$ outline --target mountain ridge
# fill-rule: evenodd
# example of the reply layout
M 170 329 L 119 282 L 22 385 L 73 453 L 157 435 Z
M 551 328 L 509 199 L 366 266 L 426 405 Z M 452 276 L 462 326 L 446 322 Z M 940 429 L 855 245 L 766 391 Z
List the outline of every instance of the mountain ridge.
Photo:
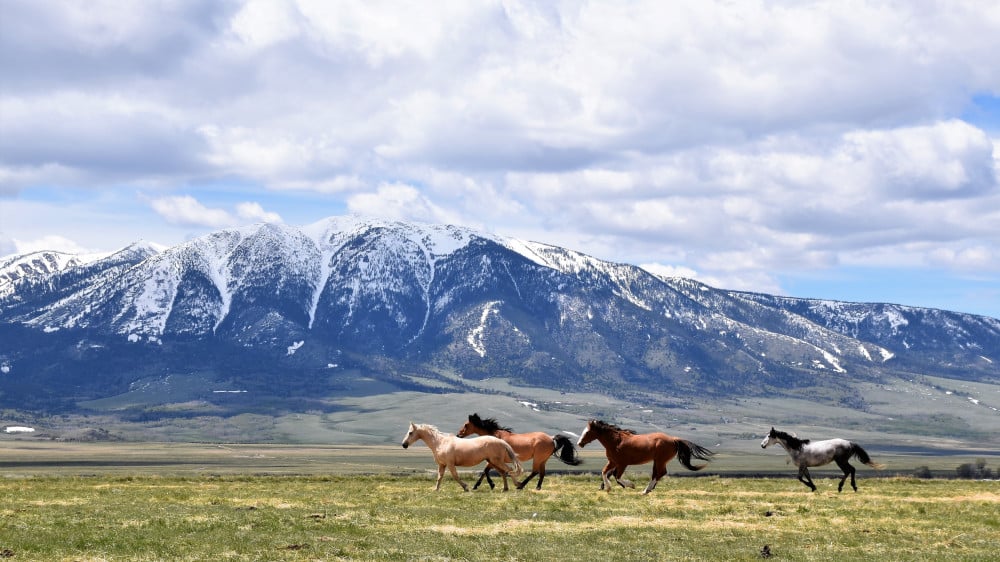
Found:
M 886 303 L 850 303 L 717 289 L 690 279 L 658 276 L 637 266 L 604 261 L 573 250 L 456 227 L 350 217 L 332 217 L 301 227 L 266 224 L 220 230 L 163 250 L 142 242 L 86 263 L 67 255 L 30 258 L 7 258 L 1 265 L 17 269 L 0 292 L 0 404 L 22 402 L 55 410 L 77 410 L 82 403 L 126 392 L 134 382 L 171 373 L 201 373 L 206 380 L 234 382 L 285 400 L 323 401 L 337 396 L 350 377 L 369 377 L 389 385 L 429 392 L 464 388 L 462 382 L 502 377 L 516 384 L 626 396 L 654 392 L 679 396 L 819 395 L 841 406 L 863 409 L 869 406 L 858 384 L 921 374 L 971 381 L 1000 381 L 1000 321 L 990 317 Z M 226 398 L 204 392 L 195 396 L 212 405 Z

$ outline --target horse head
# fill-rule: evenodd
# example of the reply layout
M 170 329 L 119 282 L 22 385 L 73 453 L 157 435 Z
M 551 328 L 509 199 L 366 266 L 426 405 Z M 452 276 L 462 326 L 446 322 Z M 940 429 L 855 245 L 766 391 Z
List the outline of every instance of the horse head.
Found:
M 778 436 L 776 431 L 773 425 L 769 433 L 766 435 L 761 443 L 761 449 L 765 448 L 777 442 L 778 440 Z
M 404 449 L 408 448 L 414 441 L 418 439 L 417 428 L 415 424 L 411 421 L 409 424 L 409 428 L 407 433 L 404 438 L 401 444 Z
M 587 425 L 584 429 L 576 445 L 582 448 L 587 444 L 595 440 L 598 436 L 595 428 L 598 421 L 593 419 L 588 421 Z
M 471 435 L 475 433 L 475 425 L 472 420 L 472 416 L 470 416 L 468 421 L 463 424 L 456 434 L 457 437 L 462 438 Z

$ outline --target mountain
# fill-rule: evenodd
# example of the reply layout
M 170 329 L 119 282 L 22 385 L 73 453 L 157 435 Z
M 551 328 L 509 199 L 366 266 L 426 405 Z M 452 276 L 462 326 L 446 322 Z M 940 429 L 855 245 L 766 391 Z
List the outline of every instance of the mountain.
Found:
M 183 415 L 184 408 L 149 410 L 151 388 L 174 381 L 160 402 L 184 403 L 201 413 L 329 408 L 331 398 L 357 390 L 362 379 L 370 389 L 405 389 L 436 393 L 481 388 L 477 381 L 501 378 L 514 384 L 572 392 L 594 392 L 623 398 L 655 396 L 667 406 L 686 397 L 819 396 L 828 403 L 858 410 L 871 406 L 859 384 L 926 376 L 993 384 L 1000 382 L 1000 319 L 885 303 L 853 303 L 785 297 L 718 289 L 688 279 L 659 277 L 635 266 L 603 261 L 572 250 L 450 226 L 333 217 L 301 228 L 271 224 L 222 230 L 164 250 L 140 243 L 89 261 L 54 251 L 18 256 L 0 262 L 0 407 L 54 413 L 109 408 L 139 417 Z M 236 392 L 254 392 L 258 400 L 240 402 Z

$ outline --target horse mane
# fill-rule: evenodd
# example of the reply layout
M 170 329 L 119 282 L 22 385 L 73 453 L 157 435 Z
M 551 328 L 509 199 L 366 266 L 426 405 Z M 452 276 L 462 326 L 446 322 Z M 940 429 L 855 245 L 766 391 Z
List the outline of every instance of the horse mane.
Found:
M 469 416 L 469 421 L 475 426 L 492 433 L 501 430 L 513 433 L 513 430 L 509 427 L 499 425 L 495 418 L 488 418 L 484 419 L 479 416 L 477 412 Z
M 435 425 L 429 424 L 414 423 L 415 427 L 424 429 L 440 435 L 445 435 L 445 433 L 439 430 Z
M 804 445 L 810 443 L 810 439 L 800 439 L 783 431 L 772 429 L 775 437 L 784 441 L 788 447 L 795 449 L 799 449 Z
M 610 431 L 632 435 L 636 434 L 635 430 L 621 428 L 621 427 L 606 422 L 602 420 L 592 420 L 597 429 L 606 431 Z

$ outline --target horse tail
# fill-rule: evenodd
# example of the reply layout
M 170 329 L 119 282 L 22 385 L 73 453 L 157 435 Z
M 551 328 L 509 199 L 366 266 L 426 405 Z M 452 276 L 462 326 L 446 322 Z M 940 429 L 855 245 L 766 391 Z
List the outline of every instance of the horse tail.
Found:
M 713 452 L 690 441 L 681 439 L 676 439 L 676 444 L 678 460 L 688 469 L 692 471 L 697 471 L 706 467 L 707 465 L 696 466 L 691 464 L 692 457 L 702 460 L 710 461 L 714 455 Z
M 581 465 L 583 461 L 577 456 L 576 451 L 571 440 L 567 437 L 563 435 L 554 435 L 553 439 L 555 447 L 553 452 L 561 462 L 573 466 Z
M 859 445 L 852 442 L 851 445 L 851 454 L 856 457 L 859 461 L 876 469 L 880 469 L 885 468 L 885 465 L 872 461 L 867 452 Z
M 502 441 L 507 453 L 510 460 L 507 464 L 512 467 L 512 471 L 514 475 L 519 475 L 523 472 L 523 468 L 517 458 L 517 456 L 512 447 L 506 442 Z

